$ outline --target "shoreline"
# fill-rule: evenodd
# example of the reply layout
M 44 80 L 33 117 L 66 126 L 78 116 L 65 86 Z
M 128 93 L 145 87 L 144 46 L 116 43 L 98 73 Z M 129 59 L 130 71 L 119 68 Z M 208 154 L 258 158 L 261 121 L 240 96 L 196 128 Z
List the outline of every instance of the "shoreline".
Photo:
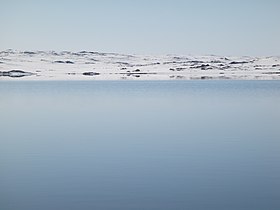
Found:
M 219 56 L 212 55 L 206 56 L 187 56 L 183 55 L 179 56 L 170 55 L 160 56 L 128 55 L 113 53 L 103 53 L 82 51 L 80 52 L 56 52 L 38 51 L 34 52 L 6 51 L 0 52 L 0 80 L 59 80 L 83 80 L 87 81 L 92 80 L 185 80 L 280 80 L 280 57 L 275 56 L 267 57 L 253 57 L 243 56 L 239 57 Z

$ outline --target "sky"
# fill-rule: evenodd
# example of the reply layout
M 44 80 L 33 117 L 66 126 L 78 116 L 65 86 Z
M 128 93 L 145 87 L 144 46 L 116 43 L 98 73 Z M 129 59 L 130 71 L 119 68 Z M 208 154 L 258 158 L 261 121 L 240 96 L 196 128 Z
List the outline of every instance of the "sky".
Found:
M 91 51 L 142 54 L 196 54 L 203 55 L 207 54 L 226 55 L 240 55 L 263 56 L 280 55 L 280 0 L 274 0 L 75 0 L 0 0 L 0 50 L 12 49 L 19 50 L 53 50 L 60 51 L 67 50 L 74 51 L 87 50 Z

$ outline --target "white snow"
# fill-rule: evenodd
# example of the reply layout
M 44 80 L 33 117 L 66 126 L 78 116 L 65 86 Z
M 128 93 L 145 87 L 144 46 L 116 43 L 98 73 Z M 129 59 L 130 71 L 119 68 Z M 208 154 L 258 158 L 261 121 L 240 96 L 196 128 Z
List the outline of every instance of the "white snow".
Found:
M 280 79 L 280 57 L 227 57 L 211 55 L 207 56 L 179 55 L 166 55 L 160 56 L 138 55 L 127 55 L 111 53 L 85 52 L 87 51 L 77 52 L 48 52 L 44 51 L 26 52 L 9 50 L 0 52 L 0 80 L 13 80 L 17 79 L 24 80 L 120 80 L 124 79 L 137 80 L 170 80 L 181 79 L 185 80 L 196 79 L 226 79 L 243 80 L 241 79 L 255 80 L 259 79 L 264 80 L 276 80 Z M 13 70 L 18 70 L 28 72 L 20 77 L 13 77 L 12 74 L 5 73 Z

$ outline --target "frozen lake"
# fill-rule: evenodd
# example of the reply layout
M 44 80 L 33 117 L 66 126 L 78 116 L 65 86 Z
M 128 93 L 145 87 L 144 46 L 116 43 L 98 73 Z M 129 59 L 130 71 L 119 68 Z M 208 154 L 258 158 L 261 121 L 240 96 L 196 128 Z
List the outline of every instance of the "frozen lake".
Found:
M 144 209 L 163 210 L 181 210 L 185 209 L 204 210 L 265 210 L 280 210 L 280 81 L 223 81 L 0 81 L 0 210 L 7 210 L 129 210 Z

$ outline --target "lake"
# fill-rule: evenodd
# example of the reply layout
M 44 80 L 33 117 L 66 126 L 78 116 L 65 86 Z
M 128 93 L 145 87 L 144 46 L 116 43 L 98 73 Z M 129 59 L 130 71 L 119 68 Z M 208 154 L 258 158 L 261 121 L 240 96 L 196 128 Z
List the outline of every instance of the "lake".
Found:
M 7 210 L 137 210 L 183 210 L 187 209 L 198 210 L 280 210 L 280 81 L 224 81 L 0 81 L 0 210 Z

